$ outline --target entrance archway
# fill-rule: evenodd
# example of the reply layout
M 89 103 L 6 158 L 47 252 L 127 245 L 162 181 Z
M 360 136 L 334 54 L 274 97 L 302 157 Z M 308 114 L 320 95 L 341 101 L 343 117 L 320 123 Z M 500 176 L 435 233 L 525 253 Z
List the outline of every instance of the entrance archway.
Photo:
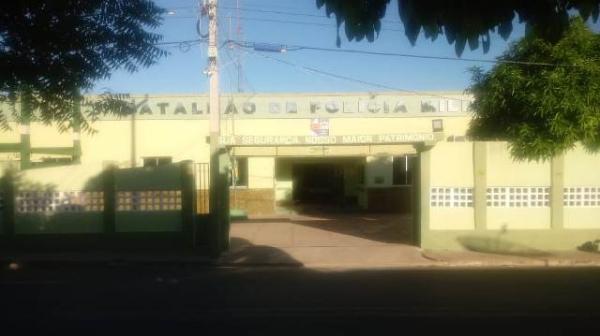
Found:
M 397 243 L 420 246 L 420 201 L 421 175 L 420 152 L 433 145 L 435 141 L 368 143 L 310 146 L 305 144 L 300 146 L 287 144 L 281 145 L 272 141 L 278 137 L 272 137 L 268 140 L 254 139 L 245 143 L 227 140 L 226 146 L 232 160 L 242 157 L 247 159 L 249 181 L 247 185 L 228 190 L 235 193 L 229 197 L 237 201 L 231 205 L 237 210 L 249 207 L 243 224 L 234 224 L 232 235 L 241 232 L 257 234 L 266 230 L 279 230 L 279 235 L 285 235 L 286 225 L 288 232 L 298 232 L 299 225 L 306 229 L 317 229 L 320 224 L 324 224 L 334 236 L 347 235 L 380 243 Z M 404 167 L 410 171 L 411 183 L 405 189 L 401 200 L 386 188 L 395 189 L 393 172 L 382 173 L 383 168 L 373 168 L 383 163 L 389 164 L 388 169 L 393 169 L 394 156 L 400 156 L 410 154 L 412 159 L 405 159 Z M 364 163 L 362 174 L 363 179 L 359 194 L 352 195 L 347 194 L 347 181 L 342 162 L 360 162 Z M 409 211 L 399 216 L 372 211 L 386 203 L 398 205 L 400 200 Z M 262 200 L 272 201 L 274 213 L 253 215 L 251 207 Z M 403 223 L 405 237 L 394 239 L 389 227 L 384 228 L 391 223 Z M 279 177 L 281 165 L 288 165 L 288 180 Z M 366 227 L 374 222 L 385 223 L 382 230 Z M 281 213 L 281 200 L 288 201 L 287 208 L 293 212 Z M 331 205 L 328 210 L 337 210 L 327 214 L 320 211 L 323 205 Z M 343 207 L 353 204 L 364 206 L 353 209 Z M 309 205 L 298 212 L 297 204 Z M 308 213 L 316 208 L 310 204 L 317 204 L 318 212 Z M 291 238 L 290 245 L 299 243 Z M 314 221 L 310 222 L 308 216 L 313 216 Z M 253 244 L 260 244 L 260 237 Z M 344 228 L 343 222 L 351 223 Z M 373 206 L 368 208 L 369 200 Z M 257 146 L 262 141 L 265 145 Z M 264 196 L 269 193 L 273 196 Z

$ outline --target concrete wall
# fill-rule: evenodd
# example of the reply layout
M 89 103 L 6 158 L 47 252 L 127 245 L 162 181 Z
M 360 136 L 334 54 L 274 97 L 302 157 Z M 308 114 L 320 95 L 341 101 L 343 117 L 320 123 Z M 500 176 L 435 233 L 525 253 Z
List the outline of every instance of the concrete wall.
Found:
M 248 160 L 248 189 L 270 189 L 274 188 L 275 162 L 275 158 L 271 157 L 249 157 Z
M 550 177 L 550 162 L 536 162 L 516 161 L 511 157 L 506 143 L 487 143 L 487 188 L 508 187 L 508 188 L 531 187 L 549 188 L 551 184 Z M 550 206 L 527 206 L 529 207 L 515 206 L 511 207 L 503 206 L 498 207 L 488 206 L 487 213 L 487 229 L 500 229 L 504 227 L 511 230 L 534 229 L 546 229 L 550 228 Z M 524 195 L 515 195 L 516 198 Z M 541 195 L 545 197 L 545 193 Z
M 33 169 L 19 172 L 14 180 L 16 192 L 15 196 L 16 200 L 14 230 L 15 234 L 104 233 L 105 213 L 110 208 L 106 206 L 107 182 L 112 185 L 112 197 L 115 201 L 115 232 L 181 232 L 183 225 L 182 209 L 183 200 L 182 192 L 183 188 L 182 169 L 181 164 L 174 164 L 153 168 L 118 169 L 114 173 L 114 179 L 109 183 L 104 171 L 94 164 L 83 164 L 70 166 Z
M 587 153 L 580 147 L 552 160 L 538 162 L 516 161 L 511 157 L 506 143 L 496 142 L 479 143 L 463 142 L 440 142 L 430 149 L 422 149 L 420 153 L 421 175 L 421 247 L 436 249 L 466 249 L 498 253 L 537 253 L 541 250 L 572 250 L 586 242 L 600 238 L 600 178 L 596 168 L 600 166 L 600 155 Z
M 472 189 L 473 185 L 473 178 L 472 161 L 472 147 L 471 143 L 461 142 L 452 143 L 448 142 L 439 142 L 431 151 L 431 163 L 430 182 L 431 188 L 436 190 L 443 189 L 444 192 L 437 193 L 438 198 L 442 195 L 453 201 L 453 197 L 464 197 L 465 204 L 459 205 L 439 206 L 440 200 L 431 200 L 430 227 L 431 230 L 451 230 L 474 229 L 473 212 L 473 206 L 467 206 L 468 200 L 468 192 L 454 193 L 456 188 L 464 189 L 465 188 Z
M 564 188 L 569 190 L 570 195 L 572 190 L 573 198 L 565 199 L 564 216 L 564 227 L 572 229 L 600 229 L 600 155 L 591 155 L 584 150 L 580 145 L 564 156 Z

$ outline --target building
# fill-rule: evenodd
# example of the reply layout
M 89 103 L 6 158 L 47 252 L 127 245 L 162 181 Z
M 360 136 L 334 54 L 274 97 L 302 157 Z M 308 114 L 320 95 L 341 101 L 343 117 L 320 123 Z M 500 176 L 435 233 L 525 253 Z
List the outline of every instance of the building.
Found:
M 480 244 L 493 244 L 498 236 L 516 246 L 550 249 L 571 249 L 587 241 L 600 238 L 600 156 L 588 154 L 581 147 L 547 162 L 514 162 L 508 153 L 507 144 L 499 142 L 471 142 L 465 136 L 470 120 L 469 104 L 471 97 L 459 92 L 424 92 L 420 94 L 390 93 L 271 94 L 240 94 L 222 95 L 221 144 L 227 148 L 231 159 L 230 206 L 252 214 L 287 213 L 305 204 L 317 203 L 335 207 L 377 212 L 397 212 L 412 213 L 419 236 L 414 243 L 427 248 L 462 248 Z M 28 150 L 3 154 L 3 161 L 21 160 L 26 154 L 33 167 L 74 160 L 92 174 L 111 164 L 121 167 L 152 167 L 184 160 L 194 160 L 199 170 L 206 168 L 209 161 L 208 126 L 208 95 L 155 95 L 131 97 L 138 113 L 126 118 L 105 117 L 94 123 L 96 134 L 58 133 L 55 128 L 34 122 L 24 128 L 14 124 L 13 130 L 1 133 L 0 143 L 23 143 L 21 133 L 27 133 Z M 76 176 L 56 177 L 56 183 L 67 189 L 77 188 Z M 207 180 L 198 176 L 196 183 L 198 189 L 207 190 Z M 67 155 L 69 148 L 79 148 L 76 155 Z M 206 197 L 206 193 L 199 193 L 199 198 Z

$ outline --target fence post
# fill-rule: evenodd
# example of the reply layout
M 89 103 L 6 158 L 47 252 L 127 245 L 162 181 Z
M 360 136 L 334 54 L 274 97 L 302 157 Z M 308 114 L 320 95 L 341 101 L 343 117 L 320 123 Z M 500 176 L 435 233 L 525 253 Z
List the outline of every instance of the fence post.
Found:
M 104 228 L 103 232 L 106 234 L 114 234 L 116 230 L 116 197 L 115 178 L 115 174 L 116 168 L 113 166 L 109 166 L 103 173 L 103 195 L 104 203 L 103 222 Z
M 5 174 L 0 180 L 0 187 L 1 189 L 3 202 L 2 207 L 2 228 L 3 236 L 9 239 L 14 237 L 15 233 L 15 203 L 16 193 L 14 180 L 15 178 L 14 173 L 12 169 L 8 169 Z
M 189 160 L 181 161 L 181 211 L 182 229 L 185 245 L 193 248 L 196 244 L 195 237 L 196 239 L 196 229 L 194 221 L 196 213 L 195 186 L 193 166 L 193 162 Z
M 474 223 L 475 230 L 486 230 L 487 220 L 487 143 L 480 141 L 473 141 L 473 172 L 474 176 L 473 195 Z
M 220 149 L 218 157 L 218 163 L 219 169 L 217 177 L 218 181 L 218 194 L 220 209 L 220 215 L 218 219 L 220 223 L 219 227 L 220 231 L 219 238 L 221 241 L 220 245 L 221 249 L 221 252 L 229 250 L 230 246 L 230 221 L 229 176 L 231 165 L 229 154 L 225 149 Z
M 20 166 L 21 170 L 25 170 L 31 168 L 31 145 L 30 124 L 32 112 L 31 98 L 31 94 L 28 90 L 22 94 L 21 99 L 21 112 L 20 125 L 21 129 L 20 140 Z
M 81 101 L 74 102 L 73 111 L 73 129 L 72 127 L 73 135 L 73 149 L 72 160 L 73 164 L 81 164 L 81 137 L 80 139 L 81 133 Z

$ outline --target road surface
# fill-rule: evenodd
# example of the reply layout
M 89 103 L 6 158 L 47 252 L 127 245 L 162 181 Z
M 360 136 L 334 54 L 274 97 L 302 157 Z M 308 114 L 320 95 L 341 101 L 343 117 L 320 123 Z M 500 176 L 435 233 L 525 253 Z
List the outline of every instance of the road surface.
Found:
M 283 335 L 319 332 L 334 335 L 352 332 L 397 334 L 415 328 L 423 332 L 439 328 L 458 329 L 467 334 L 516 334 L 526 328 L 547 334 L 582 332 L 586 328 L 596 328 L 600 322 L 600 268 L 474 269 L 391 269 L 369 270 L 331 270 L 290 267 L 248 267 L 218 268 L 187 264 L 137 264 L 116 263 L 87 265 L 23 265 L 16 271 L 5 268 L 0 273 L 0 300 L 4 330 L 13 328 L 49 330 L 59 328 L 110 331 L 130 328 L 137 332 L 168 332 L 184 329 L 219 332 L 232 331 L 259 334 L 271 332 Z

